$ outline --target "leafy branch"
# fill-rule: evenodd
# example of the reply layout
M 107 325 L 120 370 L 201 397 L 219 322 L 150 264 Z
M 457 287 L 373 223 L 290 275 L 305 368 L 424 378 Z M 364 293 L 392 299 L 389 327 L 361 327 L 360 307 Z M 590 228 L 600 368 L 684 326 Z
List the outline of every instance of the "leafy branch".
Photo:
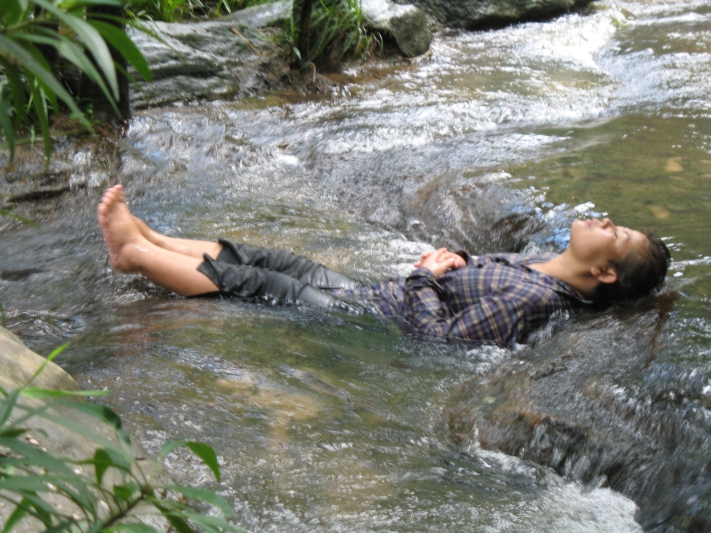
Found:
M 0 498 L 11 504 L 12 510 L 2 527 L 1 533 L 10 533 L 28 516 L 41 523 L 46 532 L 99 533 L 127 532 L 132 533 L 159 533 L 155 526 L 141 521 L 136 512 L 142 508 L 151 508 L 164 519 L 168 529 L 175 529 L 178 533 L 221 532 L 239 533 L 244 531 L 231 525 L 224 517 L 233 514 L 232 508 L 222 497 L 210 491 L 172 484 L 162 484 L 156 481 L 156 471 L 166 455 L 180 446 L 187 447 L 207 465 L 219 482 L 220 472 L 216 454 L 210 446 L 195 441 L 171 440 L 164 445 L 154 468 L 146 473 L 133 454 L 130 436 L 123 428 L 119 416 L 105 406 L 80 401 L 75 397 L 103 395 L 106 391 L 60 391 L 32 387 L 31 383 L 50 361 L 64 349 L 66 344 L 53 352 L 43 364 L 23 386 L 13 391 L 0 390 Z M 57 457 L 39 447 L 39 442 L 30 436 L 27 422 L 35 418 L 42 418 L 44 428 L 49 421 L 91 440 L 96 446 L 93 456 L 82 460 Z M 110 427 L 115 437 L 113 442 L 82 427 L 69 417 L 54 414 L 58 405 L 86 414 Z M 191 501 L 216 508 L 224 516 L 217 516 L 196 510 Z M 37 407 L 21 398 L 52 400 Z M 93 470 L 93 476 L 83 472 Z
M 122 29 L 127 22 L 141 29 L 139 22 L 130 22 L 120 17 L 95 15 L 87 16 L 88 8 L 107 6 L 123 9 L 124 3 L 118 0 L 3 0 L 0 4 L 0 130 L 4 136 L 12 160 L 16 145 L 24 140 L 17 136 L 28 129 L 32 138 L 36 127 L 41 131 L 47 162 L 51 154 L 50 115 L 59 111 L 61 103 L 80 124 L 92 133 L 94 127 L 77 103 L 77 97 L 58 77 L 58 63 L 60 59 L 70 64 L 99 89 L 117 114 L 120 91 L 117 69 L 121 72 L 122 67 L 116 65 L 111 53 L 111 48 L 133 66 L 142 77 L 151 81 L 152 75 L 144 57 Z

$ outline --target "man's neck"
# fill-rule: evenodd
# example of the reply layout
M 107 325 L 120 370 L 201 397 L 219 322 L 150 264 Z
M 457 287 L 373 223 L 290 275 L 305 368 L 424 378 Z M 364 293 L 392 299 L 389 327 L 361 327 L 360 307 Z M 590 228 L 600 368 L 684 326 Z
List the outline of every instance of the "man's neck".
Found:
M 588 267 L 578 262 L 566 251 L 546 262 L 529 265 L 531 269 L 550 275 L 562 281 L 571 286 L 587 297 L 592 297 L 599 282 L 591 273 Z

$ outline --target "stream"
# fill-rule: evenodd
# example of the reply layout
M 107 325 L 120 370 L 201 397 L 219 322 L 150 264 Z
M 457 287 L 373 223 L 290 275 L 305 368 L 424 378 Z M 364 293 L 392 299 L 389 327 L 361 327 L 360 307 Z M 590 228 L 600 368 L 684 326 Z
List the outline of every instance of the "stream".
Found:
M 322 98 L 280 93 L 238 102 L 190 103 L 136 112 L 123 138 L 63 140 L 58 144 L 51 168 L 70 174 L 71 192 L 52 199 L 18 204 L 18 213 L 37 222 L 42 230 L 0 218 L 0 296 L 10 328 L 33 350 L 45 354 L 67 340 L 71 345 L 55 360 L 85 388 L 107 388 L 113 393 L 104 399 L 151 455 L 169 438 L 200 439 L 215 447 L 223 470 L 221 484 L 189 452 L 171 452 L 165 464 L 177 482 L 216 490 L 234 504 L 233 524 L 254 532 L 448 531 L 467 532 L 698 532 L 711 530 L 711 247 L 707 229 L 711 204 L 711 5 L 705 0 L 598 1 L 590 13 L 484 32 L 443 31 L 435 35 L 430 57 L 408 63 L 382 59 L 350 67 L 335 77 L 342 88 Z M 674 260 L 663 292 L 632 307 L 582 313 L 542 330 L 530 344 L 511 351 L 490 347 L 472 349 L 409 336 L 376 317 L 225 299 L 182 299 L 140 278 L 112 273 L 95 218 L 95 207 L 105 186 L 124 183 L 132 211 L 157 231 L 185 238 L 233 240 L 293 250 L 366 282 L 406 273 L 422 251 L 441 246 L 475 252 L 564 250 L 571 221 L 599 215 L 633 228 L 653 227 L 669 246 Z M 16 167 L 36 163 L 40 151 L 22 148 Z

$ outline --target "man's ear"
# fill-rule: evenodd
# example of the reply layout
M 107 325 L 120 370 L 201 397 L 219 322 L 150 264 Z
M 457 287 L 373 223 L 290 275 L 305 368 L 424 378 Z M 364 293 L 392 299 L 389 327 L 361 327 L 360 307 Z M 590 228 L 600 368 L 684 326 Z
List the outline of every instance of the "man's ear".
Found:
M 615 268 L 611 265 L 603 267 L 592 267 L 591 272 L 592 276 L 600 282 L 607 284 L 611 284 L 616 282 L 618 278 Z

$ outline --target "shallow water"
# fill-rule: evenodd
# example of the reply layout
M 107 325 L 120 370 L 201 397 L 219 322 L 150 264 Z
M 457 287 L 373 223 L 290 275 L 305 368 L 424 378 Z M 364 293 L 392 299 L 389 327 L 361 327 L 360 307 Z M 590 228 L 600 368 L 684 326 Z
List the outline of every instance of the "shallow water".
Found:
M 703 530 L 711 521 L 708 463 L 711 381 L 708 297 L 711 250 L 704 230 L 711 189 L 710 109 L 711 9 L 703 2 L 600 2 L 592 13 L 483 33 L 447 32 L 436 37 L 431 58 L 414 64 L 375 63 L 351 68 L 342 75 L 343 93 L 318 100 L 278 94 L 245 102 L 178 106 L 137 112 L 124 139 L 62 143 L 54 165 L 71 174 L 75 192 L 38 204 L 22 204 L 18 209 L 41 224 L 42 232 L 5 221 L 0 239 L 0 293 L 9 324 L 33 348 L 45 354 L 67 337 L 73 342 L 60 361 L 85 388 L 110 388 L 108 401 L 150 453 L 169 438 L 199 438 L 216 447 L 225 477 L 219 486 L 188 454 L 174 453 L 167 463 L 178 481 L 217 488 L 236 506 L 235 524 L 256 531 L 592 531 Z M 375 318 L 235 301 L 177 298 L 136 277 L 112 274 L 94 220 L 94 206 L 104 186 L 117 180 L 126 185 L 133 211 L 160 232 L 192 238 L 225 238 L 292 249 L 368 282 L 405 272 L 421 252 L 433 246 L 463 247 L 473 252 L 564 248 L 572 219 L 608 213 L 616 222 L 634 227 L 653 226 L 671 247 L 675 259 L 665 296 L 635 308 L 579 316 L 542 333 L 532 348 L 473 350 L 410 338 Z M 583 430 L 587 439 L 558 461 L 533 456 L 534 442 L 506 454 L 481 448 L 505 448 L 508 415 L 552 419 Z M 624 464 L 623 477 L 597 466 L 597 460 Z

